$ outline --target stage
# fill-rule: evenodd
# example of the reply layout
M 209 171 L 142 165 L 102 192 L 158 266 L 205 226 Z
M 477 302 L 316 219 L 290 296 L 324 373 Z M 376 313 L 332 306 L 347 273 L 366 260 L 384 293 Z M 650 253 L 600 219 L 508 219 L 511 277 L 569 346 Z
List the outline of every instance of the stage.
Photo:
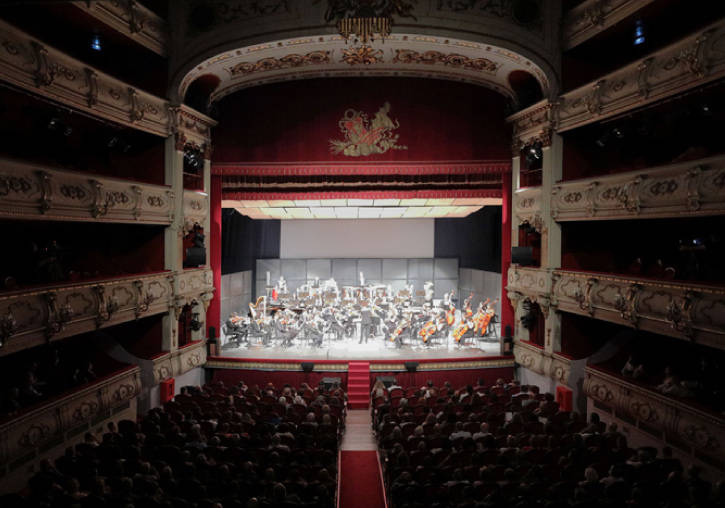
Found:
M 429 360 L 442 358 L 463 360 L 472 358 L 493 357 L 501 354 L 501 345 L 498 339 L 475 340 L 463 346 L 459 347 L 451 337 L 446 344 L 437 344 L 430 346 L 423 345 L 419 340 L 414 345 L 406 344 L 396 349 L 394 342 L 384 340 L 382 336 L 378 336 L 361 345 L 356 337 L 339 340 L 325 341 L 322 347 L 316 347 L 302 343 L 296 343 L 289 347 L 275 345 L 266 347 L 258 344 L 236 346 L 238 345 L 227 341 L 218 352 L 219 358 L 241 359 L 249 358 L 270 360 L 275 359 L 283 360 L 294 359 L 302 361 L 311 360 L 367 361 L 374 360 Z

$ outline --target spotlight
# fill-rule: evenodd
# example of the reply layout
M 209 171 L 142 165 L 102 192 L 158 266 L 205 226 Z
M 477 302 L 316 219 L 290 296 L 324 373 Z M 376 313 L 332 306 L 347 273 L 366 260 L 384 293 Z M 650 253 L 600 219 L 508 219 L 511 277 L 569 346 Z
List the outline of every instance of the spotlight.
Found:
M 90 46 L 92 50 L 96 51 L 100 51 L 102 50 L 102 46 L 100 37 L 98 34 L 94 34 L 92 38 L 91 39 Z
M 620 129 L 616 127 L 612 129 L 612 133 L 617 139 L 621 139 L 624 138 L 624 132 Z
M 49 121 L 47 125 L 47 128 L 54 131 L 60 129 L 61 123 L 61 122 L 58 118 L 54 117 L 49 120 Z
M 637 46 L 643 44 L 645 41 L 644 30 L 644 26 L 642 20 L 637 20 L 635 24 L 634 36 L 633 45 Z

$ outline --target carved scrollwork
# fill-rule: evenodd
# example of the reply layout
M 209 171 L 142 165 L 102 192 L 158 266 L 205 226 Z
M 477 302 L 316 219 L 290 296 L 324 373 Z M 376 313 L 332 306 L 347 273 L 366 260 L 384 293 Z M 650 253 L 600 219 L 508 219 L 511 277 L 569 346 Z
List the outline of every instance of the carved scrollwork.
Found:
M 58 306 L 57 299 L 57 293 L 51 291 L 44 294 L 47 310 L 48 320 L 46 326 L 46 337 L 50 338 L 64 330 L 66 324 L 72 319 L 74 312 L 72 306 L 67 303 L 62 306 Z
M 119 385 L 115 391 L 112 396 L 112 400 L 117 403 L 122 402 L 136 395 L 136 386 L 133 384 L 128 384 L 124 383 Z
M 588 391 L 591 396 L 605 402 L 611 402 L 614 398 L 614 394 L 611 390 L 609 386 L 605 384 L 591 384 Z
M 704 426 L 692 423 L 687 425 L 682 429 L 682 433 L 687 439 L 695 444 L 699 448 L 715 451 L 719 450 L 720 446 L 719 440 Z
M 98 300 L 97 314 L 96 319 L 96 324 L 99 328 L 106 322 L 110 321 L 112 317 L 119 309 L 119 304 L 116 298 L 106 296 L 106 288 L 102 285 L 98 285 L 93 288 Z
M 35 423 L 27 428 L 27 429 L 21 436 L 18 444 L 22 447 L 34 447 L 38 444 L 46 440 L 48 435 L 50 434 L 50 427 L 44 423 Z
M 72 414 L 72 418 L 74 422 L 79 423 L 83 422 L 87 420 L 98 412 L 99 406 L 98 402 L 92 401 L 83 401 L 80 405 L 76 407 Z
M 695 303 L 698 298 L 698 294 L 693 291 L 687 291 L 682 298 L 672 298 L 669 303 L 666 310 L 666 319 L 670 324 L 673 329 L 688 337 L 692 337 L 694 333 L 693 326 L 693 320 L 692 311 Z
M 594 309 L 592 303 L 592 290 L 599 281 L 595 278 L 589 278 L 586 282 L 586 284 L 583 290 L 579 285 L 574 293 L 574 299 L 578 304 L 580 309 L 585 311 L 591 315 L 594 315 Z
M 635 416 L 641 421 L 646 422 L 656 422 L 660 420 L 660 416 L 656 408 L 649 403 L 645 401 L 641 400 L 635 400 L 631 402 L 630 407 L 633 414 Z
M 18 330 L 18 324 L 12 312 L 8 311 L 5 315 L 0 318 L 0 348 L 2 348 L 8 339 L 12 337 Z

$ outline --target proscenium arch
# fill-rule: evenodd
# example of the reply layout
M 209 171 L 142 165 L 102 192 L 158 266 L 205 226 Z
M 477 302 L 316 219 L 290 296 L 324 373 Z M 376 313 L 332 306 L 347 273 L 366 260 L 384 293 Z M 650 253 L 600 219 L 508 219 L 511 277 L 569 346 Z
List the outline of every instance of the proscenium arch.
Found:
M 549 82 L 543 70 L 526 58 L 505 48 L 456 39 L 408 34 L 395 34 L 383 42 L 377 41 L 366 46 L 348 44 L 338 35 L 317 36 L 273 41 L 223 52 L 196 64 L 183 78 L 177 92 L 181 99 L 185 96 L 191 83 L 203 76 L 216 76 L 220 83 L 211 93 L 210 102 L 216 102 L 225 96 L 242 89 L 274 82 L 327 77 L 396 76 L 459 81 L 487 87 L 517 103 L 517 95 L 509 80 L 511 73 L 527 73 L 535 79 L 544 95 L 549 91 Z
M 539 84 L 544 98 L 555 98 L 559 90 L 558 64 L 513 40 L 474 32 L 459 32 L 447 29 L 413 26 L 406 27 L 414 29 L 403 33 L 405 26 L 401 26 L 383 43 L 377 41 L 371 45 L 374 49 L 384 51 L 384 63 L 348 65 L 348 69 L 335 71 L 331 67 L 339 66 L 343 48 L 351 49 L 353 44 L 346 45 L 340 36 L 328 26 L 291 30 L 288 38 L 273 38 L 268 35 L 237 36 L 223 42 L 218 42 L 196 52 L 183 62 L 175 61 L 176 71 L 172 73 L 169 95 L 174 103 L 182 103 L 187 86 L 197 77 L 207 73 L 210 62 L 232 61 L 254 63 L 264 58 L 264 50 L 273 57 L 284 56 L 280 49 L 293 50 L 296 55 L 305 55 L 323 46 L 328 46 L 333 52 L 331 66 L 313 65 L 289 68 L 279 73 L 271 73 L 266 80 L 262 71 L 252 78 L 255 83 L 238 86 L 237 89 L 278 81 L 320 77 L 336 76 L 373 76 L 377 75 L 406 76 L 455 80 L 487 86 L 485 79 L 475 79 L 469 74 L 447 64 L 435 65 L 419 64 L 420 69 L 411 69 L 392 61 L 391 46 L 415 42 L 415 51 L 422 53 L 426 51 L 436 51 L 446 54 L 457 53 L 474 59 L 491 57 L 488 47 L 505 52 L 513 59 L 520 59 L 520 65 L 501 73 L 498 92 L 506 96 L 513 95 L 506 78 L 509 72 L 516 70 L 528 72 L 534 76 Z M 224 89 L 232 77 L 228 74 L 219 76 L 221 82 L 219 90 Z M 191 47 L 204 47 L 203 41 L 198 45 L 191 43 Z M 247 81 L 236 79 L 235 84 Z M 434 67 L 446 68 L 444 72 Z M 191 49 L 182 53 L 189 55 Z M 462 34 L 465 38 L 455 38 Z

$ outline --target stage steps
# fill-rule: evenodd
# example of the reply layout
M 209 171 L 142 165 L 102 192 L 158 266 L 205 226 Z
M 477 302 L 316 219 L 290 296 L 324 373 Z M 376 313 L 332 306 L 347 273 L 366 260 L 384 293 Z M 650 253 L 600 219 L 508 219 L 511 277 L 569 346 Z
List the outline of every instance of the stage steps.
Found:
M 370 362 L 348 362 L 348 407 L 351 409 L 368 409 L 370 401 Z

